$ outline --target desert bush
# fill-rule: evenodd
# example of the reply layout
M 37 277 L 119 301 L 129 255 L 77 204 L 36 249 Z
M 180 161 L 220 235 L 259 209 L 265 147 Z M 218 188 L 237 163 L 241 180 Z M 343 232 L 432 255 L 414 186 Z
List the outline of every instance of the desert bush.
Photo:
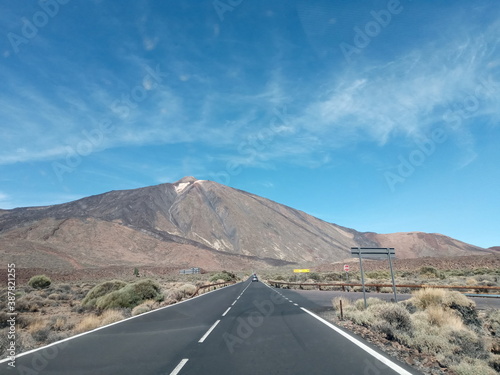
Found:
M 382 301 L 379 303 L 373 304 L 369 306 L 369 310 L 379 319 L 385 321 L 398 330 L 410 332 L 412 330 L 411 317 L 409 312 L 402 306 L 398 304 L 394 303 L 389 303 Z
M 133 308 L 146 300 L 153 299 L 160 301 L 163 297 L 160 291 L 160 286 L 152 280 L 145 279 L 129 284 L 124 287 L 97 298 L 95 305 L 97 308 L 103 310 L 117 308 Z
M 376 271 L 369 271 L 365 273 L 365 276 L 370 279 L 381 279 L 381 281 L 383 281 L 387 280 L 391 277 L 389 271 L 383 271 L 380 270 Z
M 35 312 L 39 311 L 43 307 L 49 305 L 49 301 L 37 295 L 33 295 L 27 294 L 20 298 L 16 302 L 16 310 L 19 312 Z
M 108 310 L 104 311 L 100 317 L 100 325 L 102 326 L 110 324 L 124 319 L 125 318 L 123 314 L 120 310 L 112 309 L 113 310 Z
M 132 310 L 132 316 L 134 316 L 142 314 L 146 312 L 148 312 L 154 309 L 155 304 L 157 304 L 157 302 L 153 300 L 148 300 L 133 308 L 135 309 Z
M 120 290 L 128 284 L 123 281 L 119 280 L 113 280 L 109 281 L 106 281 L 99 284 L 90 290 L 82 301 L 82 306 L 92 306 L 96 304 L 97 299 L 109 293 Z
M 28 285 L 35 289 L 41 289 L 48 288 L 51 284 L 51 279 L 48 277 L 44 275 L 37 275 L 35 276 L 34 276 L 29 280 Z
M 485 327 L 493 337 L 500 337 L 500 310 L 496 309 L 492 309 L 487 311 L 485 317 L 484 316 L 485 323 Z
M 321 277 L 318 273 L 314 272 L 310 272 L 312 273 L 309 273 L 309 279 L 314 281 L 317 282 L 321 281 Z
M 99 327 L 100 325 L 100 320 L 98 316 L 94 314 L 93 314 L 85 316 L 74 328 L 73 331 L 76 333 L 81 333 L 89 331 Z
M 217 282 L 218 280 L 222 280 L 226 282 L 230 282 L 235 280 L 238 278 L 237 277 L 234 273 L 223 270 L 222 272 L 212 275 L 210 279 L 211 282 Z
M 345 280 L 345 276 L 338 272 L 332 272 L 324 275 L 324 280 L 328 282 L 333 281 L 343 281 Z
M 475 333 L 470 330 L 466 329 L 459 330 L 453 330 L 450 334 L 450 343 L 454 344 L 456 347 L 454 354 L 471 358 L 482 359 L 486 359 L 489 357 L 489 353 L 486 351 L 485 344 L 484 340 Z
M 51 320 L 51 326 L 53 330 L 57 331 L 61 331 L 66 329 L 67 327 L 67 318 L 64 316 L 56 316 L 58 317 L 53 317 Z
M 332 304 L 333 308 L 337 313 L 338 316 L 340 316 L 340 301 L 342 301 L 342 308 L 343 310 L 347 309 L 352 305 L 352 301 L 346 298 L 342 297 L 334 297 L 336 298 L 332 299 Z
M 180 286 L 169 290 L 166 294 L 166 299 L 168 299 L 176 301 L 181 301 L 182 299 L 191 297 L 197 289 L 195 285 L 189 284 L 184 284 Z
M 419 274 L 423 277 L 424 277 L 433 278 L 431 277 L 439 278 L 440 276 L 440 272 L 435 267 L 429 266 L 422 266 L 419 270 Z
M 494 369 L 490 367 L 483 361 L 475 359 L 465 359 L 457 365 L 451 366 L 451 370 L 452 370 L 458 375 L 495 375 L 498 373 Z
M 45 342 L 50 332 L 50 329 L 46 321 L 40 319 L 33 321 L 28 327 L 28 331 L 36 342 Z
M 442 305 L 445 297 L 446 292 L 442 289 L 432 288 L 423 288 L 425 289 L 420 289 L 414 292 L 411 300 L 414 305 L 418 308 L 423 310 L 427 309 L 430 305 Z
M 454 329 L 458 330 L 463 329 L 463 323 L 461 319 L 456 315 L 451 310 L 443 308 L 442 306 L 432 305 L 427 308 L 426 311 L 428 322 L 432 325 L 440 327 L 448 326 Z
M 489 366 L 499 373 L 500 373 L 500 355 L 492 355 L 489 360 L 488 362 Z

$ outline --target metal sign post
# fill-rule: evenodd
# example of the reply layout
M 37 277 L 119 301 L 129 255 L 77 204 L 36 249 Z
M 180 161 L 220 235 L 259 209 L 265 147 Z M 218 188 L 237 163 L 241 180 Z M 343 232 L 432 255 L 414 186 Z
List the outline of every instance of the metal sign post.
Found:
M 367 307 L 366 295 L 364 279 L 364 275 L 362 263 L 362 258 L 371 258 L 378 259 L 387 255 L 389 262 L 390 266 L 394 297 L 395 302 L 397 302 L 397 296 L 394 276 L 392 262 L 391 258 L 395 257 L 395 252 L 394 248 L 371 248 L 351 247 L 351 255 L 357 255 L 359 258 L 362 283 L 365 308 Z

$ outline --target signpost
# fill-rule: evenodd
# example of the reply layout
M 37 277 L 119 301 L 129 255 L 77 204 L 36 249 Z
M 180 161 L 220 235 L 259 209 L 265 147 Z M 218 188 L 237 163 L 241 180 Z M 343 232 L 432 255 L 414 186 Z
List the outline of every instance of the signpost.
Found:
M 349 270 L 349 265 L 347 264 L 344 265 L 344 270 L 346 274 L 346 283 L 350 282 L 349 281 L 349 278 L 348 274 Z
M 362 261 L 362 258 L 376 259 L 380 259 L 386 256 L 389 260 L 392 282 L 395 302 L 397 302 L 397 295 L 396 291 L 394 275 L 393 271 L 392 260 L 395 256 L 395 248 L 373 248 L 355 247 L 351 247 L 351 254 L 359 257 L 360 268 L 365 309 L 367 306 L 364 276 Z

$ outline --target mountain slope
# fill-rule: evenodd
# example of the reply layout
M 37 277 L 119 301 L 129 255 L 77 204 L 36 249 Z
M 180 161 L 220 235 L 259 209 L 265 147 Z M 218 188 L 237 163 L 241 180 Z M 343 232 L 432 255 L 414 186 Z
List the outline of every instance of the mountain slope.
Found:
M 340 260 L 349 257 L 350 246 L 391 246 L 396 248 L 400 257 L 408 258 L 422 256 L 483 254 L 486 250 L 440 235 L 417 233 L 389 234 L 363 233 L 323 221 L 305 213 L 258 196 L 210 181 L 186 177 L 172 184 L 164 184 L 131 190 L 113 191 L 54 206 L 15 209 L 4 211 L 0 217 L 0 251 L 6 256 L 28 266 L 42 262 L 54 268 L 72 268 L 115 265 L 164 265 L 184 267 L 198 266 L 215 269 L 227 266 L 238 268 L 250 265 L 281 265 L 289 262 L 320 263 Z

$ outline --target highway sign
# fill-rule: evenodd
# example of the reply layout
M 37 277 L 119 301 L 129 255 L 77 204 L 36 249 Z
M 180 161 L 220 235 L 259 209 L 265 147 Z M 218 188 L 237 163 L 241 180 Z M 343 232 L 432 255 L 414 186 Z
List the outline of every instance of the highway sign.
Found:
M 366 296 L 364 276 L 362 261 L 362 258 L 369 258 L 380 259 L 384 257 L 387 257 L 390 267 L 394 296 L 394 301 L 397 302 L 397 296 L 394 275 L 392 263 L 391 259 L 395 257 L 395 248 L 378 248 L 356 247 L 351 247 L 351 254 L 359 257 L 360 270 L 363 292 L 365 308 L 367 307 L 367 303 Z
M 310 269 L 294 269 L 293 272 L 296 273 L 309 273 L 310 271 Z
M 344 265 L 344 270 L 345 272 L 349 272 L 349 265 L 347 264 Z
M 355 247 L 351 247 L 351 254 L 357 256 L 359 256 L 363 258 L 385 258 L 389 256 L 392 258 L 396 257 L 395 256 L 395 252 L 394 248 L 369 248 Z

